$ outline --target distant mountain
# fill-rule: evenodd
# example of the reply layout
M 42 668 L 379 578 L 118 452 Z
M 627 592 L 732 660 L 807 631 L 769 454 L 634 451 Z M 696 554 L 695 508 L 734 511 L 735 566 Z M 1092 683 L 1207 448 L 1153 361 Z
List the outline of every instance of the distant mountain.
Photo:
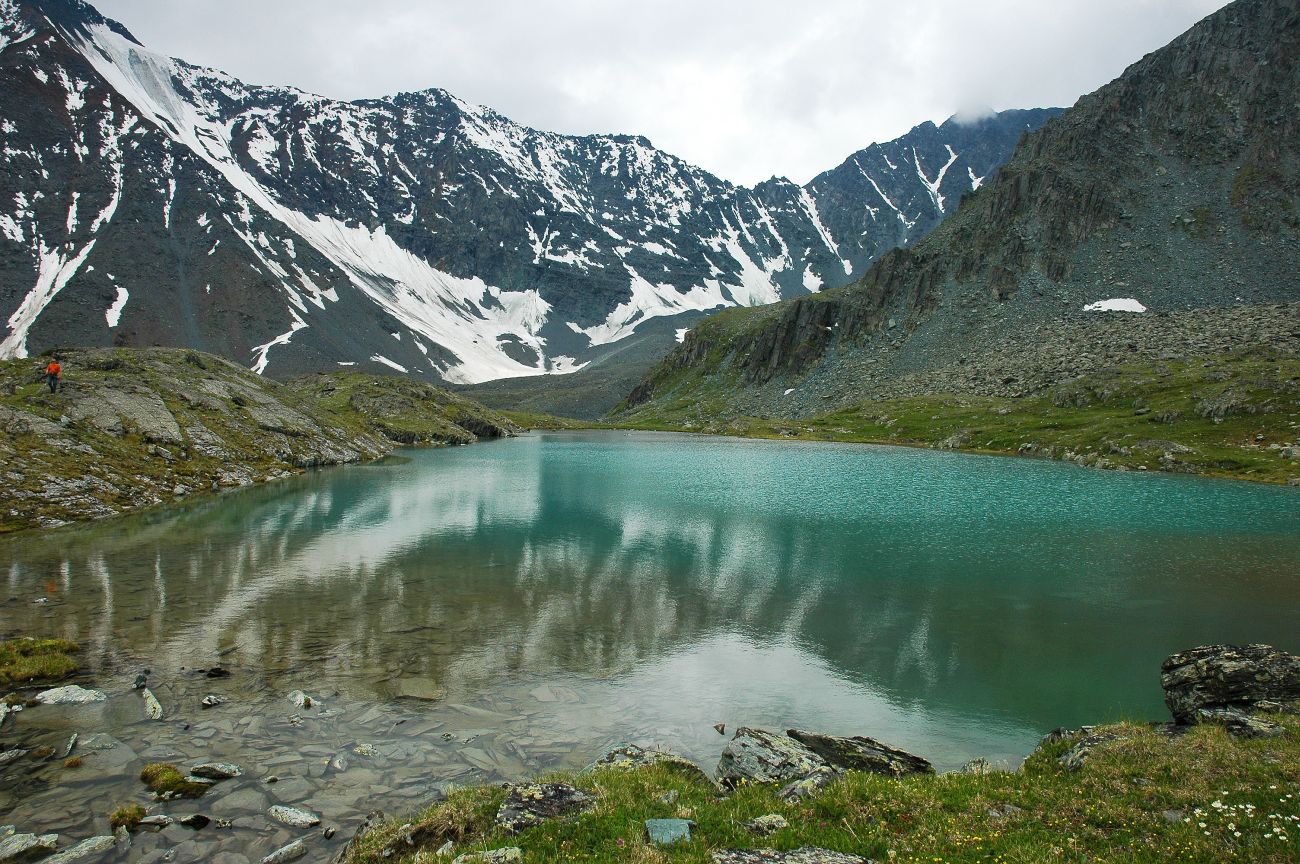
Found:
M 628 135 L 564 136 L 530 129 L 437 89 L 357 102 L 338 102 L 282 87 L 259 87 L 146 50 L 127 30 L 78 0 L 0 0 L 0 347 L 0 356 L 12 357 L 66 344 L 177 345 L 212 351 L 276 376 L 350 365 L 463 383 L 576 369 L 649 319 L 773 301 L 847 283 L 889 247 L 914 243 L 996 170 L 1022 134 L 1052 117 L 1052 110 L 1004 112 L 973 123 L 922 124 L 895 142 L 866 148 L 804 187 L 776 178 L 751 189 L 734 186 Z
M 756 310 L 732 310 L 705 320 L 637 388 L 628 404 L 689 407 L 722 393 L 731 412 L 803 417 L 858 400 L 922 393 L 1024 395 L 1080 374 L 1138 360 L 1203 356 L 1256 348 L 1300 352 L 1300 136 L 1300 0 L 1237 0 L 1022 140 L 1010 160 L 929 236 L 914 246 L 887 253 L 850 286 Z M 1101 311 L 1118 307 L 1149 312 Z

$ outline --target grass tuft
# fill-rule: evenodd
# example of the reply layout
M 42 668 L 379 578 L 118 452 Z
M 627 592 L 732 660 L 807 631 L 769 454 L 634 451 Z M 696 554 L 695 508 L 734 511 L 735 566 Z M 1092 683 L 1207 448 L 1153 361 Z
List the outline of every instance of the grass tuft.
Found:
M 158 798 L 199 798 L 209 789 L 208 785 L 191 781 L 174 765 L 167 763 L 151 763 L 142 769 L 140 778 Z
M 75 673 L 79 666 L 73 655 L 81 649 L 73 642 L 57 639 L 13 639 L 0 642 L 0 686 L 55 682 L 66 678 Z

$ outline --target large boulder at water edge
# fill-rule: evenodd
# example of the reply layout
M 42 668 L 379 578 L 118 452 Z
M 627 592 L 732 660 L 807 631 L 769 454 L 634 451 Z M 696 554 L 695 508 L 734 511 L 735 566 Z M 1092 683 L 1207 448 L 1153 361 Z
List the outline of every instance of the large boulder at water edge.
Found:
M 1161 683 L 1165 691 L 1165 700 L 1175 720 L 1182 725 L 1199 722 L 1201 709 L 1237 709 L 1243 711 L 1262 709 L 1285 709 L 1300 701 L 1300 658 L 1267 645 L 1255 644 L 1245 646 L 1223 645 L 1202 646 L 1172 655 L 1162 663 Z
M 928 760 L 868 737 L 836 737 L 792 729 L 787 732 L 788 736 L 804 745 L 838 770 L 852 770 L 897 777 L 915 773 L 935 773 L 934 767 Z

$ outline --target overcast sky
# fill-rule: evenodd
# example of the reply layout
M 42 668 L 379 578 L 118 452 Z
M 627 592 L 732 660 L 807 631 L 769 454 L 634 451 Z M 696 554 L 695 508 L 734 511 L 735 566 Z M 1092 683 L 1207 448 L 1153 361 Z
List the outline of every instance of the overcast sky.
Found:
M 920 122 L 991 108 L 1068 106 L 1221 6 L 1223 0 L 671 0 L 96 0 L 102 13 L 119 20 L 150 48 L 228 72 L 250 83 L 292 85 L 326 96 L 352 100 L 438 86 L 535 128 L 578 134 L 610 132 L 645 134 L 657 146 L 733 181 L 748 184 L 780 174 L 802 183 L 869 143 L 893 139 Z

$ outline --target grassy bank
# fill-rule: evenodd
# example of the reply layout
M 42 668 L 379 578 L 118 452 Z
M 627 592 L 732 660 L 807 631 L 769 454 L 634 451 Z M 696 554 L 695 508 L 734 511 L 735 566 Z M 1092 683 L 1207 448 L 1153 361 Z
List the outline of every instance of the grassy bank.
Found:
M 617 418 L 624 428 L 703 432 L 755 437 L 897 444 L 1057 458 L 1100 467 L 1135 470 L 1163 470 L 1277 483 L 1300 479 L 1300 360 L 1249 356 L 1136 364 L 1078 378 L 1034 397 L 1006 398 L 959 395 L 930 395 L 862 403 L 808 419 L 778 419 L 728 415 L 725 393 L 693 393 L 690 398 L 649 404 Z
M 79 664 L 74 656 L 80 649 L 78 645 L 61 639 L 20 639 L 0 640 L 0 688 L 40 683 L 52 683 L 67 678 L 76 672 Z
M 597 807 L 574 820 L 549 822 L 512 838 L 493 828 L 493 817 L 506 792 L 494 787 L 459 790 L 413 819 L 394 821 L 364 838 L 348 859 L 350 864 L 411 863 L 435 860 L 432 851 L 451 839 L 457 854 L 509 846 L 521 847 L 525 861 L 708 862 L 713 850 L 736 848 L 792 849 L 810 845 L 859 855 L 881 862 L 1278 862 L 1293 862 L 1300 852 L 1300 717 L 1273 717 L 1287 727 L 1286 737 L 1267 740 L 1234 740 L 1218 727 L 1202 726 L 1172 739 L 1147 727 L 1123 724 L 1096 730 L 1116 733 L 1118 739 L 1099 746 L 1079 771 L 1067 771 L 1056 759 L 1074 744 L 1073 738 L 1045 745 L 1016 772 L 915 776 L 899 780 L 849 772 L 817 797 L 795 805 L 779 801 L 773 787 L 750 785 L 724 796 L 701 780 L 659 765 L 625 773 L 607 770 L 561 778 L 596 796 Z M 677 817 L 697 822 L 692 841 L 662 850 L 644 840 L 644 819 Z M 386 858 L 381 856 L 408 821 L 424 839 L 421 848 Z M 784 816 L 790 825 L 763 839 L 745 829 L 747 821 L 772 812 Z

